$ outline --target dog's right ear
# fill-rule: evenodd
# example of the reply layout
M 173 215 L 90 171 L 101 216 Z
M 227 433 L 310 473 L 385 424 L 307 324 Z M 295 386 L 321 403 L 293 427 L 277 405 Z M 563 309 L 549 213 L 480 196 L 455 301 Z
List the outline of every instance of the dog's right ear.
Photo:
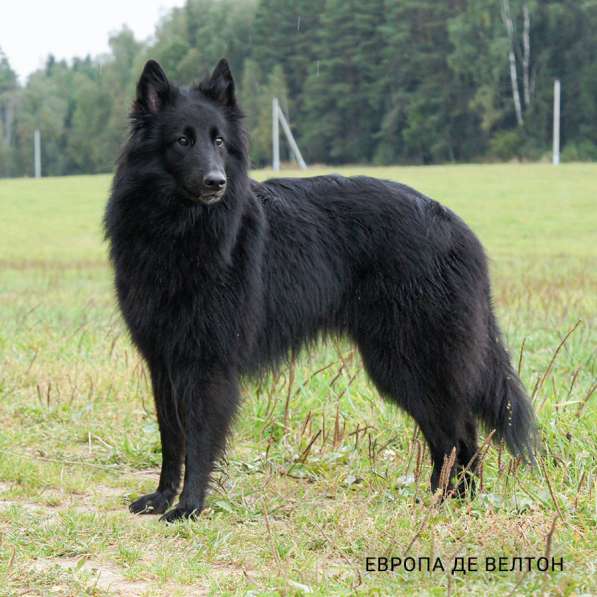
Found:
M 160 111 L 169 100 L 171 93 L 171 88 L 165 73 L 157 61 L 150 60 L 146 63 L 137 85 L 137 93 L 133 108 L 134 112 L 144 112 L 154 114 Z

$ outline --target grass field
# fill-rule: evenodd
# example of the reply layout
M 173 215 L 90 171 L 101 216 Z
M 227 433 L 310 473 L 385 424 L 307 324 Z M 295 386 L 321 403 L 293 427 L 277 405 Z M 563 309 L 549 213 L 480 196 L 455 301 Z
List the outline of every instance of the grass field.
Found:
M 345 168 L 342 173 L 364 173 L 400 180 L 455 208 L 481 237 L 491 258 L 496 307 L 511 351 L 539 414 L 544 449 L 535 468 L 522 467 L 499 448 L 490 446 L 484 459 L 481 491 L 474 501 L 436 503 L 426 491 L 431 468 L 422 441 L 411 420 L 380 400 L 362 372 L 359 358 L 346 343 L 325 345 L 298 360 L 294 370 L 244 388 L 244 401 L 231 446 L 200 520 L 166 526 L 153 517 L 135 517 L 127 512 L 127 503 L 155 487 L 160 462 L 159 439 L 145 369 L 130 343 L 116 309 L 101 231 L 101 218 L 109 186 L 109 176 L 0 181 L 0 595 L 268 595 L 372 593 L 376 594 L 473 595 L 542 594 L 570 595 L 597 594 L 596 487 L 595 323 L 597 274 L 597 165 L 570 164 L 555 168 L 545 165 L 462 166 L 418 168 Z M 563 571 L 485 570 L 485 557 L 563 557 Z M 375 572 L 366 570 L 366 557 L 440 558 L 446 570 Z M 454 559 L 477 557 L 478 571 L 450 573 Z

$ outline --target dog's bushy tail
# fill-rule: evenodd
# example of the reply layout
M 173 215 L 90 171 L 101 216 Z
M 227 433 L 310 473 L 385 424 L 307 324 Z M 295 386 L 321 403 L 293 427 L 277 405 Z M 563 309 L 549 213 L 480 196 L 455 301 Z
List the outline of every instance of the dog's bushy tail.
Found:
M 532 464 L 535 463 L 535 452 L 538 440 L 536 419 L 532 404 L 523 387 L 522 383 L 512 366 L 509 355 L 502 343 L 498 332 L 496 328 L 492 338 L 492 348 L 485 377 L 484 388 L 482 392 L 479 407 L 480 418 L 490 431 L 495 430 L 494 440 L 504 441 L 512 455 L 521 457 Z

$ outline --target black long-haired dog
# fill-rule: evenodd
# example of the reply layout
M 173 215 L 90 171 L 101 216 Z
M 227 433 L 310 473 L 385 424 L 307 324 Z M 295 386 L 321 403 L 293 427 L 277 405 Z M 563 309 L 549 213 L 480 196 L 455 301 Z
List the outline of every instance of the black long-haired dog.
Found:
M 394 401 L 414 418 L 428 442 L 433 463 L 431 489 L 437 490 L 444 462 L 454 463 L 447 475 L 476 470 L 477 419 L 504 441 L 514 455 L 532 456 L 534 413 L 505 350 L 492 309 L 486 259 L 481 244 L 462 220 L 442 205 L 399 183 L 363 177 L 346 178 L 334 175 L 300 179 L 274 179 L 261 184 L 249 179 L 246 142 L 228 63 L 222 59 L 209 77 L 190 89 L 174 87 L 156 62 L 148 61 L 140 78 L 131 116 L 131 134 L 120 159 L 105 217 L 119 303 L 133 340 L 149 366 L 161 437 L 163 461 L 158 489 L 131 504 L 130 511 L 164 513 L 166 522 L 200 513 L 214 462 L 221 453 L 239 400 L 239 376 L 256 374 L 280 363 L 291 352 L 322 335 L 346 335 L 357 344 L 367 371 L 382 395 Z M 184 461 L 184 485 L 178 505 L 167 512 L 178 490 Z

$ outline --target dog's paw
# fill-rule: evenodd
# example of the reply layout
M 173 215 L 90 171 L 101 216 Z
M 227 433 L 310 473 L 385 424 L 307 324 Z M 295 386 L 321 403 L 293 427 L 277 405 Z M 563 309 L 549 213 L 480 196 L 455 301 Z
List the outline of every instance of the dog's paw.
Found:
M 200 506 L 184 506 L 179 504 L 178 506 L 167 512 L 162 516 L 160 517 L 160 521 L 168 523 L 173 523 L 179 520 L 187 519 L 196 520 L 198 517 L 202 509 Z
M 173 497 L 169 494 L 162 492 L 155 492 L 141 497 L 141 498 L 130 504 L 129 509 L 133 514 L 164 514 L 171 504 Z

